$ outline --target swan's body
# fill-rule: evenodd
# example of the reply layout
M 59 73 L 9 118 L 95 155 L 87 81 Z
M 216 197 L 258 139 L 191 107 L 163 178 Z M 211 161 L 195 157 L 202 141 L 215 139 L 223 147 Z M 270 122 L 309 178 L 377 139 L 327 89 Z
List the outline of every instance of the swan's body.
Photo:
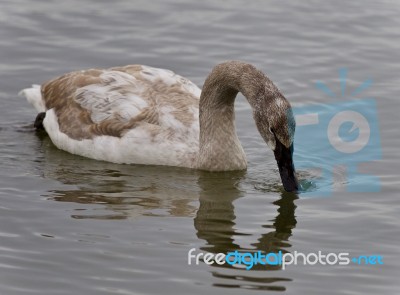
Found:
M 247 164 L 245 155 L 236 133 L 234 122 L 234 99 L 239 91 L 245 95 L 252 107 L 254 118 L 261 135 L 275 152 L 277 145 L 289 149 L 292 144 L 294 132 L 294 122 L 289 103 L 267 77 L 251 65 L 240 62 L 232 61 L 216 66 L 205 82 L 203 92 L 190 81 L 170 71 L 146 66 L 135 65 L 104 70 L 89 70 L 69 73 L 41 85 L 21 91 L 40 113 L 44 113 L 43 127 L 57 147 L 68 152 L 86 157 L 118 163 L 178 166 L 214 171 L 221 171 L 245 169 Z

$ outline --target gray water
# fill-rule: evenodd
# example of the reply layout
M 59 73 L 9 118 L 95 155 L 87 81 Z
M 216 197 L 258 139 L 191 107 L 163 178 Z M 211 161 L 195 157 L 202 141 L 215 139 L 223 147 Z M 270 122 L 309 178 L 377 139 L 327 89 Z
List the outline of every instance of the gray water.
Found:
M 398 294 L 400 270 L 399 202 L 397 193 L 399 185 L 398 124 L 400 81 L 400 2 L 396 1 L 173 1 L 77 1 L 2 0 L 0 7 L 0 294 L 259 294 L 267 292 L 285 294 Z M 177 168 L 112 164 L 78 157 L 56 149 L 45 135 L 36 133 L 31 125 L 37 113 L 16 93 L 23 88 L 72 70 L 139 63 L 172 70 L 200 85 L 215 64 L 228 59 L 246 60 L 268 74 L 294 106 L 327 101 L 327 96 L 314 87 L 318 79 L 340 92 L 338 68 L 348 67 L 349 87 L 355 88 L 368 77 L 374 80 L 365 95 L 376 98 L 382 153 L 382 160 L 363 164 L 360 169 L 378 177 L 381 183 L 381 192 L 347 193 L 345 169 L 334 171 L 340 187 L 329 197 L 317 198 L 283 193 L 272 154 L 260 137 L 252 121 L 250 108 L 242 96 L 237 101 L 237 130 L 248 158 L 248 171 L 232 173 L 208 173 Z M 187 254 L 192 247 L 198 252 L 223 253 L 235 250 L 273 252 L 348 252 L 354 255 L 382 255 L 384 265 L 294 265 L 286 267 L 258 265 L 249 270 L 227 265 L 187 265 Z

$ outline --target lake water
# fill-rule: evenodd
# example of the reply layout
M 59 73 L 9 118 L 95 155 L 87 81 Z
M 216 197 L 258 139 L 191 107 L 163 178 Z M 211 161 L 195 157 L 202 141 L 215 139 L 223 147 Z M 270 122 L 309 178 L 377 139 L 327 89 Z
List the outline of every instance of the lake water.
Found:
M 400 27 L 400 1 L 241 1 L 123 1 L 49 1 L 3 0 L 0 7 L 0 294 L 241 294 L 281 293 L 292 294 L 399 294 L 400 259 L 399 202 L 399 160 Z M 376 98 L 382 156 L 380 160 L 360 164 L 360 170 L 378 177 L 381 187 L 379 192 L 347 192 L 346 187 L 358 179 L 347 179 L 345 167 L 334 170 L 335 190 L 329 197 L 313 197 L 283 193 L 272 154 L 260 137 L 252 120 L 250 107 L 241 95 L 237 102 L 237 130 L 247 155 L 249 167 L 246 172 L 210 173 L 167 167 L 119 165 L 86 159 L 57 150 L 46 136 L 35 132 L 31 126 L 36 114 L 23 98 L 16 96 L 19 90 L 72 70 L 139 63 L 172 70 L 201 86 L 213 66 L 223 60 L 240 59 L 252 63 L 269 75 L 295 107 L 328 102 L 330 97 L 315 87 L 316 80 L 324 81 L 336 94 L 341 92 L 339 69 L 348 68 L 347 88 L 354 90 L 367 79 L 373 80 L 364 96 Z M 257 265 L 248 271 L 237 265 L 188 265 L 188 252 L 193 247 L 196 253 L 226 253 L 234 250 L 290 253 L 347 252 L 353 255 L 381 255 L 384 264 L 314 265 L 267 266 Z M 312 181 L 312 175 L 298 169 L 304 179 Z M 314 157 L 303 150 L 309 162 Z

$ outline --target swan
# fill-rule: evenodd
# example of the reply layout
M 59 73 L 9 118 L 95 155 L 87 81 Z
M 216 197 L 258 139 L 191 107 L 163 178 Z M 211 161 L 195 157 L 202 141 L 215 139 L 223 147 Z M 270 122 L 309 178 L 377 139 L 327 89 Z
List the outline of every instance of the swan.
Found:
M 222 171 L 241 170 L 247 168 L 246 156 L 236 133 L 234 107 L 235 97 L 239 91 L 246 97 L 252 108 L 253 116 L 259 133 L 274 153 L 283 186 L 286 191 L 298 191 L 298 183 L 293 162 L 293 141 L 295 129 L 295 123 L 290 104 L 268 77 L 251 64 L 239 61 L 228 61 L 215 66 L 205 81 L 202 91 L 189 80 L 168 70 L 142 65 L 131 65 L 106 69 L 92 69 L 68 73 L 40 85 L 35 85 L 20 92 L 34 106 L 38 113 L 34 126 L 38 129 L 44 129 L 58 148 L 77 155 L 116 163 L 177 166 L 210 171 Z

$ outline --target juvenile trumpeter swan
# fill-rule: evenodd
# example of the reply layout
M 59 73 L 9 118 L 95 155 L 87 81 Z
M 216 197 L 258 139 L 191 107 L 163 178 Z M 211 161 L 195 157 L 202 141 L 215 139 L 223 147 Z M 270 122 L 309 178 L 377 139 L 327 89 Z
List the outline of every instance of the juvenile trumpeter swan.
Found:
M 35 85 L 31 88 L 21 91 L 39 112 L 35 122 L 36 128 L 44 128 L 53 142 L 58 148 L 81 156 L 118 163 L 178 166 L 211 171 L 225 171 L 246 169 L 247 165 L 246 157 L 235 130 L 234 101 L 238 92 L 242 93 L 251 105 L 255 122 L 261 136 L 273 151 L 276 159 L 284 188 L 288 191 L 296 191 L 298 187 L 293 160 L 293 141 L 295 129 L 295 123 L 290 104 L 268 77 L 251 65 L 240 61 L 229 61 L 216 65 L 205 81 L 202 91 L 190 81 L 170 71 L 142 65 L 132 65 L 107 69 L 93 69 L 68 73 L 39 86 Z

